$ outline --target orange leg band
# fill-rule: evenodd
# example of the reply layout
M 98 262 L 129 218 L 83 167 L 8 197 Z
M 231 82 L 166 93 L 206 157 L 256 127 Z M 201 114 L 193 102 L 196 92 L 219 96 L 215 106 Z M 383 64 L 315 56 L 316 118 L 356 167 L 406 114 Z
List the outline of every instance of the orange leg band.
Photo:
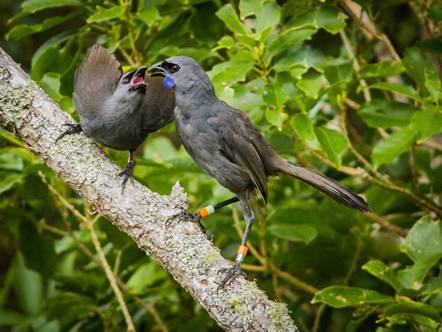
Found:
M 240 245 L 238 248 L 238 254 L 243 254 L 241 255 L 246 256 L 248 252 L 248 247 L 246 246 Z

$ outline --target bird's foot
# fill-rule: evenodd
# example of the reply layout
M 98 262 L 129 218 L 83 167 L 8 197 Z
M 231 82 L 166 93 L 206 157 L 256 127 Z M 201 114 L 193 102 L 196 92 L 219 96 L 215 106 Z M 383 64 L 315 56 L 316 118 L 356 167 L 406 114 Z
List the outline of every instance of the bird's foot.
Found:
M 124 192 L 125 186 L 128 180 L 130 179 L 133 184 L 133 170 L 135 166 L 135 162 L 131 161 L 129 162 L 128 162 L 124 169 L 118 174 L 121 177 L 123 177 L 122 186 L 122 193 Z
M 68 129 L 62 133 L 62 134 L 57 137 L 56 142 L 57 142 L 64 137 L 64 136 L 73 134 L 78 133 L 82 131 L 82 128 L 80 124 L 64 123 L 63 125 L 64 127 L 68 127 Z
M 223 288 L 228 284 L 235 280 L 237 276 L 241 274 L 246 278 L 246 274 L 242 271 L 241 270 L 241 263 L 237 262 L 235 262 L 234 266 L 230 268 L 225 268 L 221 269 L 217 272 L 218 274 L 225 273 L 226 273 L 226 277 L 222 280 L 217 289 L 218 291 Z
M 169 217 L 166 221 L 166 226 L 169 226 L 174 219 L 177 219 L 189 221 L 196 223 L 204 234 L 206 231 L 204 227 L 200 222 L 201 216 L 198 212 L 194 213 L 184 209 L 183 208 L 180 212 L 173 215 Z

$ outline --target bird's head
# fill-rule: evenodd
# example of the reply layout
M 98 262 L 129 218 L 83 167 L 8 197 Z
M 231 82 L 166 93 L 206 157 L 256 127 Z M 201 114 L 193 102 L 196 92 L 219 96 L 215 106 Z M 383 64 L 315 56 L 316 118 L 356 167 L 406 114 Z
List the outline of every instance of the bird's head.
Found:
M 144 66 L 134 70 L 133 70 L 123 74 L 119 80 L 111 99 L 112 103 L 118 103 L 119 107 L 123 107 L 126 105 L 134 109 L 139 106 L 143 99 L 148 85 L 145 81 L 145 75 L 148 68 Z
M 213 92 L 213 87 L 206 73 L 196 61 L 192 58 L 184 56 L 174 56 L 153 65 L 149 68 L 150 75 L 163 77 L 163 85 L 167 88 L 174 88 L 177 95 L 190 93 L 191 89 L 195 92 L 196 89 L 200 90 L 202 89 L 206 92 Z

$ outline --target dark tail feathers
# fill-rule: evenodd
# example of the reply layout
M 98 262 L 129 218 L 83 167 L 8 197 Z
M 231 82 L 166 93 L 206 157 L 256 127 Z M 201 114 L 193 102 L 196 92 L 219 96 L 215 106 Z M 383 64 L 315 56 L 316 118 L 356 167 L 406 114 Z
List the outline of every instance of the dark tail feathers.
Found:
M 355 193 L 329 178 L 325 176 L 301 166 L 295 165 L 285 160 L 278 165 L 280 170 L 285 173 L 295 177 L 311 185 L 325 193 L 339 203 L 364 212 L 369 212 L 370 209 L 364 199 Z

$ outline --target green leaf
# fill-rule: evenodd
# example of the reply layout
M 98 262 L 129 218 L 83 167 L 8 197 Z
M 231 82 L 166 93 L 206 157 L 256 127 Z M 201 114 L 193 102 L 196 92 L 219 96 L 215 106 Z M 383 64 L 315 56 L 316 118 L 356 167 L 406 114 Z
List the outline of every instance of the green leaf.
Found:
M 33 315 L 37 314 L 40 310 L 42 306 L 43 290 L 43 281 L 40 275 L 26 267 L 22 256 L 19 253 L 14 260 L 15 277 L 14 278 L 14 290 L 18 300 L 19 306 L 25 313 Z
M 429 111 L 424 111 L 416 112 L 411 119 L 410 124 L 411 128 L 413 128 L 419 135 L 419 140 L 421 141 L 438 133 L 441 132 L 442 124 L 442 111 L 433 111 L 427 110 Z
M 361 306 L 365 304 L 384 304 L 393 302 L 394 298 L 372 290 L 353 287 L 339 286 L 331 286 L 317 292 L 313 298 L 312 303 L 324 303 L 335 308 L 342 308 L 352 306 Z
M 5 36 L 6 40 L 18 40 L 30 35 L 44 31 L 50 29 L 75 17 L 78 16 L 78 12 L 71 13 L 73 14 L 62 16 L 58 16 L 52 17 L 45 19 L 42 23 L 29 25 L 30 24 L 20 24 L 13 27 Z
M 343 11 L 335 7 L 326 5 L 322 5 L 318 7 L 316 14 L 316 19 L 317 25 L 332 34 L 337 34 L 340 30 L 344 28 L 346 24 L 345 19 L 346 21 L 346 16 Z
M 411 229 L 401 247 L 401 251 L 408 255 L 412 259 L 415 264 L 412 266 L 398 272 L 398 274 L 404 287 L 414 289 L 419 289 L 422 287 L 422 283 L 427 273 L 442 257 L 442 223 L 439 221 L 432 221 L 430 217 L 426 216 L 420 219 Z
M 240 16 L 242 20 L 248 16 L 256 14 L 260 9 L 262 5 L 263 0 L 241 0 L 239 3 Z
M 308 225 L 298 224 L 300 225 L 274 224 L 268 227 L 268 231 L 273 235 L 278 238 L 295 242 L 302 242 L 308 244 L 314 240 L 317 236 L 317 230 L 313 227 Z
M 423 303 L 414 302 L 410 300 L 407 302 L 403 302 L 391 304 L 386 306 L 384 310 L 384 315 L 392 315 L 400 313 L 410 314 L 409 313 L 417 314 L 429 317 L 434 320 L 439 321 L 440 317 L 438 310 L 431 306 Z
M 21 313 L 12 310 L 4 309 L 0 309 L 0 327 L 7 326 L 17 326 L 26 322 L 27 318 L 26 316 Z
M 367 123 L 367 125 L 373 128 L 380 128 L 403 127 L 408 125 L 412 116 L 418 109 L 408 104 L 382 99 L 375 99 L 373 100 L 362 105 L 362 106 L 358 111 L 363 120 Z
M 14 20 L 27 15 L 35 13 L 42 10 L 53 8 L 71 6 L 81 6 L 81 2 L 78 0 L 27 0 L 21 3 L 22 10 L 14 19 Z
M 242 58 L 235 58 L 225 62 L 220 63 L 212 67 L 211 71 L 207 73 L 211 79 L 211 80 L 217 91 L 234 84 L 240 81 L 244 81 L 249 71 L 252 70 L 254 64 L 253 60 L 241 57 Z
M 46 54 L 46 52 L 52 48 L 52 47 L 60 44 L 76 37 L 79 33 L 77 30 L 67 30 L 69 31 L 64 31 L 56 35 L 49 39 L 40 46 L 34 54 L 31 61 L 32 71 L 34 71 L 42 57 Z
M 428 91 L 429 92 L 433 102 L 438 103 L 442 97 L 442 93 L 441 80 L 440 80 L 438 75 L 435 70 L 431 70 L 426 68 L 424 72 L 425 87 Z
M 316 135 L 314 131 L 312 122 L 306 115 L 302 113 L 298 113 L 290 119 L 290 124 L 298 136 L 311 148 L 316 150 L 320 150 L 320 144 Z
M 39 83 L 41 86 L 43 88 L 50 98 L 58 102 L 63 97 L 60 93 L 61 81 L 61 74 L 59 73 L 45 73 Z
M 320 5 L 313 10 L 309 10 L 302 14 L 295 17 L 289 24 L 290 27 L 300 28 L 309 27 L 313 27 L 316 31 L 321 28 L 325 29 L 327 31 L 332 34 L 335 34 L 345 27 L 346 23 L 345 22 L 346 16 L 342 11 L 337 8 L 333 6 L 325 5 Z
M 416 91 L 411 85 L 407 85 L 399 83 L 378 82 L 380 83 L 371 84 L 370 88 L 384 90 L 400 94 L 415 100 L 419 101 L 420 97 L 418 95 Z
M 383 164 L 393 163 L 399 155 L 407 151 L 412 143 L 415 141 L 416 133 L 413 129 L 407 127 L 395 132 L 389 136 L 380 140 L 375 146 L 372 153 L 372 159 L 375 166 L 378 167 Z
M 364 65 L 359 72 L 359 76 L 362 78 L 385 77 L 394 76 L 401 74 L 405 70 L 401 63 L 390 61 L 385 61 L 377 63 Z
M 439 76 L 433 65 L 418 48 L 415 47 L 406 49 L 405 56 L 403 62 L 406 68 L 408 73 L 416 82 L 420 90 L 427 91 L 431 98 L 433 102 L 438 102 L 441 97 L 441 85 Z
M 217 11 L 216 14 L 226 25 L 228 28 L 234 32 L 242 34 L 249 34 L 251 33 L 249 29 L 245 27 L 245 26 L 239 19 L 236 12 L 235 11 L 231 4 L 226 4 Z
M 269 1 L 264 3 L 256 14 L 255 28 L 256 34 L 258 38 L 262 35 L 263 31 L 269 28 L 275 28 L 278 23 L 279 23 L 281 14 L 280 12 L 280 8 L 276 2 L 272 1 Z
M 267 48 L 268 52 L 267 57 L 268 55 L 269 60 L 280 53 L 290 48 L 294 48 L 300 44 L 305 40 L 310 38 L 317 30 L 311 27 L 304 27 L 302 28 L 298 28 L 288 29 L 279 33 L 275 39 L 271 41 Z
M 131 294 L 140 294 L 144 292 L 146 288 L 152 285 L 159 280 L 164 279 L 167 275 L 162 268 L 160 268 L 156 263 L 150 262 L 140 266 L 129 279 L 127 283 L 127 286 Z
M 400 291 L 402 287 L 400 282 L 391 268 L 381 261 L 377 260 L 372 260 L 362 266 L 362 269 L 365 270 L 374 276 L 392 286 L 396 291 Z
M 49 277 L 55 269 L 56 257 L 53 242 L 51 238 L 44 234 L 41 234 L 33 223 L 23 222 L 19 228 L 20 237 L 19 238 L 20 248 L 24 256 L 26 262 L 26 266 L 40 273 L 45 277 Z
M 140 11 L 137 12 L 136 16 L 142 20 L 146 25 L 146 26 L 150 26 L 154 23 L 161 18 L 161 16 L 156 6 L 152 5 L 145 7 Z
M 0 194 L 9 190 L 22 181 L 22 175 L 18 173 L 10 173 L 5 176 L 3 176 L 0 180 Z
M 96 12 L 87 19 L 87 23 L 95 23 L 107 21 L 121 17 L 124 13 L 124 8 L 120 6 L 116 6 L 106 9 L 102 8 L 98 8 Z
M 347 149 L 347 142 L 344 136 L 336 130 L 332 130 L 324 127 L 316 127 L 315 130 L 316 135 L 323 149 L 326 153 L 329 159 L 340 169 L 342 159 L 342 155 L 344 154 Z
M 317 99 L 319 95 L 319 91 L 321 90 L 322 81 L 321 78 L 321 74 L 320 74 L 316 72 L 310 72 L 308 73 L 303 75 L 302 79 L 295 84 L 309 97 L 315 99 Z

